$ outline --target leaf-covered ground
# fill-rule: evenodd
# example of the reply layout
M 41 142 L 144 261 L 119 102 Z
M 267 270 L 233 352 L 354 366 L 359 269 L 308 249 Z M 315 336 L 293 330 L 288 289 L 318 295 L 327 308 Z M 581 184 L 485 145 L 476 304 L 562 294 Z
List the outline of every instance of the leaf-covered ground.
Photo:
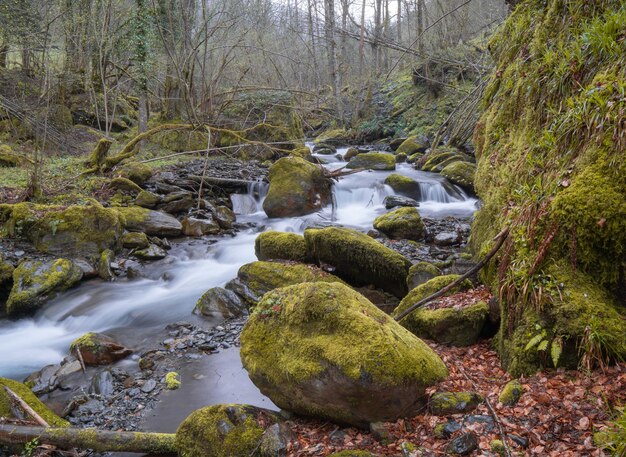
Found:
M 615 408 L 626 403 L 626 363 L 587 374 L 575 371 L 551 370 L 520 379 L 525 391 L 517 405 L 510 408 L 497 402 L 502 389 L 511 378 L 501 367 L 497 353 L 491 349 L 489 340 L 470 347 L 456 348 L 432 344 L 432 348 L 442 357 L 451 372 L 448 379 L 431 389 L 429 393 L 440 391 L 476 391 L 488 399 L 508 437 L 507 441 L 513 455 L 552 456 L 601 456 L 605 454 L 593 445 L 593 433 L 606 428 Z M 296 430 L 298 441 L 292 452 L 292 456 L 324 456 L 337 451 L 349 449 L 362 449 L 381 456 L 402 456 L 401 443 L 409 442 L 422 448 L 424 452 L 416 455 L 446 455 L 446 446 L 455 436 L 472 430 L 479 436 L 479 449 L 469 455 L 493 455 L 490 445 L 491 440 L 502 439 L 494 423 L 467 422 L 463 415 L 444 417 L 431 416 L 425 408 L 423 414 L 408 420 L 401 420 L 385 425 L 390 434 L 390 442 L 385 445 L 375 440 L 371 433 L 353 428 L 340 428 L 334 424 L 304 420 L 297 420 Z M 450 419 L 462 423 L 463 428 L 448 439 L 435 439 L 434 427 Z M 493 418 L 484 402 L 473 412 L 465 416 L 487 416 Z M 527 447 L 515 442 L 527 442 Z

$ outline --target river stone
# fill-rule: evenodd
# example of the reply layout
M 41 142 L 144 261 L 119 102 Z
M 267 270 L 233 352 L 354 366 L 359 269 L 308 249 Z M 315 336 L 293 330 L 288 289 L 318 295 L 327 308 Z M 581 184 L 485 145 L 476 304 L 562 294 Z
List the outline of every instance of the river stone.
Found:
M 168 202 L 164 203 L 160 205 L 159 209 L 165 212 L 170 214 L 174 214 L 183 213 L 188 211 L 196 205 L 196 202 L 193 197 L 190 193 L 185 192 L 181 198 L 172 200 Z
M 168 214 L 135 206 L 129 207 L 121 207 L 116 210 L 122 215 L 125 222 L 125 227 L 128 231 L 135 232 L 143 232 L 151 236 L 179 236 L 182 231 L 182 224 L 175 218 Z
M 51 299 L 59 293 L 68 289 L 80 281 L 83 276 L 83 271 L 70 260 L 66 259 L 57 259 L 48 261 L 24 261 L 13 271 L 13 285 L 6 304 L 6 308 L 8 316 L 16 316 L 35 313 L 46 301 Z
M 114 390 L 112 373 L 108 370 L 104 370 L 93 377 L 91 382 L 89 391 L 94 394 L 99 395 L 106 398 L 113 394 Z
M 150 244 L 147 248 L 137 250 L 133 252 L 133 255 L 139 259 L 147 261 L 159 260 L 165 258 L 167 255 L 167 251 L 161 247 L 154 244 Z
M 386 209 L 390 209 L 398 207 L 419 207 L 419 202 L 411 198 L 397 195 L 386 196 L 383 202 Z
M 412 179 L 408 177 L 399 174 L 391 174 L 385 179 L 384 184 L 389 185 L 395 192 L 400 194 L 404 196 L 419 200 L 421 199 L 421 193 L 419 183 Z
M 335 147 L 331 145 L 325 144 L 321 143 L 323 144 L 316 144 L 313 148 L 313 153 L 325 155 L 331 155 L 336 153 L 337 151 L 336 147 Z
M 217 206 L 214 211 L 213 215 L 215 219 L 221 228 L 226 229 L 231 229 L 236 221 L 236 215 L 232 210 L 225 206 Z
M 305 215 L 319 210 L 331 202 L 331 181 L 325 177 L 322 168 L 298 157 L 286 157 L 280 159 L 270 167 L 268 178 L 270 183 L 268 192 L 263 204 L 263 209 L 269 217 L 295 217 Z
M 102 279 L 106 281 L 113 281 L 116 277 L 111 268 L 111 265 L 114 259 L 115 253 L 111 250 L 104 250 L 101 254 L 98 264 L 98 276 Z
M 479 404 L 483 402 L 484 398 L 480 395 L 474 392 L 442 392 L 432 395 L 429 401 L 429 407 L 431 414 L 438 416 L 443 416 L 467 413 L 472 412 Z
M 17 381 L 0 377 L 0 417 L 20 419 L 23 420 L 32 418 L 25 415 L 22 410 L 14 407 L 14 401 L 5 389 L 6 386 L 24 401 L 40 416 L 52 427 L 66 427 L 70 424 L 58 416 L 37 398 L 27 386 Z
M 182 230 L 184 235 L 198 237 L 206 235 L 214 235 L 220 233 L 220 228 L 218 224 L 213 220 L 205 219 L 199 219 L 191 217 L 182 219 Z
M 219 317 L 227 319 L 239 317 L 243 316 L 246 312 L 247 308 L 240 297 L 232 291 L 219 287 L 214 287 L 205 292 L 198 300 L 195 307 L 194 312 L 195 313 L 210 317 Z
M 419 262 L 411 266 L 407 278 L 407 284 L 409 291 L 423 284 L 436 277 L 441 275 L 441 271 L 434 265 L 428 262 Z
M 9 292 L 8 291 L 11 287 L 13 279 L 13 273 L 15 269 L 11 263 L 4 260 L 2 253 L 0 251 L 0 305 L 4 295 L 3 291 Z
M 391 211 L 388 213 L 380 216 L 375 219 L 373 225 L 375 229 L 383 233 L 392 239 L 404 239 L 416 241 L 423 240 L 426 234 L 426 229 L 417 209 L 414 207 L 403 207 Z
M 121 238 L 122 246 L 129 249 L 141 249 L 146 248 L 151 244 L 146 234 L 141 232 L 128 232 L 123 234 Z
M 361 295 L 343 284 L 319 282 L 303 284 L 277 289 L 265 295 L 246 324 L 241 335 L 241 360 L 253 383 L 279 407 L 295 413 L 365 427 L 371 422 L 394 421 L 401 417 L 411 417 L 419 413 L 424 405 L 424 389 L 447 377 L 447 369 L 441 360 L 427 345 L 404 329 Z
M 266 231 L 257 236 L 255 240 L 255 254 L 259 260 L 271 260 L 275 259 L 290 260 L 301 262 L 307 262 L 306 244 L 303 236 L 295 233 L 287 233 L 275 231 Z
M 404 256 L 362 233 L 350 229 L 335 227 L 330 227 L 322 229 L 306 229 L 304 235 L 307 248 L 307 256 L 319 264 L 328 264 L 334 266 L 336 274 L 352 284 L 359 286 L 372 284 L 400 298 L 404 297 L 407 293 L 406 278 L 411 264 Z
M 394 155 L 375 152 L 370 152 L 368 153 L 358 154 L 349 161 L 346 167 L 350 169 L 357 169 L 361 168 L 365 169 L 386 171 L 387 170 L 395 170 L 396 166 L 395 158 Z
M 281 417 L 273 411 L 248 405 L 229 404 L 204 407 L 193 412 L 182 422 L 176 433 L 176 445 L 180 457 L 205 457 L 209 456 L 236 457 L 255 455 L 263 457 L 277 456 L 281 454 L 266 454 L 260 451 L 263 447 L 263 440 L 266 428 L 270 428 L 274 424 L 281 422 Z M 268 443 L 264 446 L 271 449 L 272 445 Z
M 103 334 L 90 332 L 73 341 L 70 347 L 70 352 L 80 360 L 81 356 L 85 365 L 92 366 L 109 364 L 126 357 L 132 353 L 132 351 L 118 343 L 110 337 Z
M 354 147 L 351 147 L 347 149 L 345 155 L 344 153 L 343 159 L 344 161 L 348 161 L 359 154 L 359 150 L 358 149 Z
M 462 237 L 460 233 L 456 231 L 444 231 L 446 232 L 441 232 L 436 235 L 434 239 L 434 244 L 438 246 L 446 246 L 457 245 L 462 241 Z
M 141 190 L 138 194 L 134 201 L 134 205 L 138 206 L 151 209 L 156 207 L 161 200 L 160 196 L 152 192 L 144 190 Z
M 403 153 L 409 156 L 418 153 L 424 153 L 428 148 L 428 142 L 423 138 L 416 136 L 411 136 L 401 143 L 395 151 L 398 154 Z

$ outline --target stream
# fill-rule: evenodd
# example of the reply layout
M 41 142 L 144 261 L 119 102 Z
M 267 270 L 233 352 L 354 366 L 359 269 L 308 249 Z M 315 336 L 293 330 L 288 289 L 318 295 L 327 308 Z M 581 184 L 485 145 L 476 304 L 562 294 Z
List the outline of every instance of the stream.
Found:
M 197 300 L 208 288 L 222 285 L 236 276 L 239 266 L 255 260 L 254 241 L 259 232 L 269 229 L 302 233 L 307 226 L 338 224 L 364 231 L 371 229 L 374 218 L 387 211 L 383 204 L 384 197 L 395 193 L 382 182 L 392 172 L 380 171 L 366 171 L 342 178 L 335 186 L 335 209 L 330 206 L 317 213 L 302 217 L 282 219 L 268 219 L 261 206 L 267 188 L 266 184 L 258 183 L 250 187 L 246 195 L 232 195 L 233 208 L 240 223 L 253 223 L 256 227 L 239 233 L 232 238 L 224 237 L 212 243 L 200 238 L 185 238 L 172 242 L 173 247 L 165 259 L 148 264 L 144 272 L 145 278 L 132 280 L 122 279 L 112 282 L 97 280 L 84 281 L 77 287 L 58 296 L 33 317 L 14 321 L 0 319 L 0 376 L 21 379 L 48 364 L 58 363 L 67 355 L 70 342 L 87 332 L 106 332 L 138 353 L 141 349 L 155 346 L 165 324 L 183 320 L 192 321 L 197 318 L 191 314 Z M 477 200 L 469 197 L 437 174 L 418 171 L 408 164 L 398 164 L 395 172 L 419 181 L 422 198 L 418 210 L 423 217 L 436 218 L 451 216 L 467 218 L 475 211 Z M 335 169 L 346 164 L 330 156 L 318 156 L 326 161 L 328 169 Z M 230 365 L 239 363 L 238 358 L 229 352 L 227 356 Z M 343 154 L 346 150 L 339 148 L 338 153 Z

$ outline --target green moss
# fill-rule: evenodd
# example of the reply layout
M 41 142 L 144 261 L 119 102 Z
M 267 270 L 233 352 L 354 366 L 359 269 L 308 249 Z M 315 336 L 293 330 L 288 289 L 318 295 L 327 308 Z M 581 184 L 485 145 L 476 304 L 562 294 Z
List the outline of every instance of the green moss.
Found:
M 421 168 L 423 171 L 440 172 L 447 166 L 455 162 L 460 161 L 470 162 L 472 158 L 466 154 L 463 153 L 457 149 L 452 147 L 439 147 L 430 153 L 425 157 L 426 161 Z
M 20 158 L 13 150 L 9 145 L 4 144 L 0 144 L 0 167 L 15 167 L 19 166 L 21 162 Z
M 420 188 L 418 183 L 414 180 L 408 177 L 394 173 L 391 174 L 385 179 L 384 184 L 388 185 L 396 192 L 403 195 L 418 199 L 420 198 Z
M 395 158 L 394 155 L 375 152 L 359 154 L 351 159 L 347 164 L 347 168 L 352 169 L 356 169 L 360 168 L 372 170 L 395 170 L 396 166 Z
M 71 343 L 70 348 L 70 352 L 76 351 L 79 347 L 82 351 L 84 349 L 88 349 L 91 351 L 99 352 L 102 350 L 102 346 L 98 344 L 94 341 L 94 338 L 97 337 L 97 334 L 93 332 L 89 332 L 76 339 Z
M 252 380 L 264 385 L 280 386 L 281 392 L 296 392 L 300 383 L 319 378 L 325 371 L 337 368 L 342 375 L 356 382 L 377 386 L 400 386 L 408 384 L 426 387 L 447 376 L 447 370 L 439 358 L 428 346 L 404 329 L 360 294 L 340 283 L 305 283 L 278 289 L 265 295 L 247 322 L 241 335 L 241 359 Z M 327 405 L 318 411 L 311 411 L 309 403 L 300 403 L 299 398 L 284 397 L 275 391 L 272 400 L 279 405 L 290 405 L 291 410 L 348 422 L 350 414 L 333 405 Z
M 208 143 L 208 136 L 207 132 L 199 130 L 166 130 L 155 135 L 152 140 L 165 149 L 176 152 L 187 151 L 205 151 Z
M 491 450 L 496 454 L 503 457 L 507 455 L 507 451 L 505 446 L 503 442 L 500 440 L 495 439 L 497 440 L 492 440 L 490 443 Z
M 111 179 L 110 186 L 111 188 L 125 192 L 135 195 L 139 194 L 143 190 L 137 184 L 129 179 L 121 177 Z
M 2 253 L 0 253 L 0 287 L 4 287 L 4 286 L 12 281 L 13 274 L 14 268 L 12 264 L 6 261 L 4 261 Z
M 442 169 L 441 174 L 454 184 L 455 184 L 472 193 L 474 192 L 474 177 L 476 170 L 476 165 L 468 162 L 457 161 L 447 165 Z
M 180 457 L 203 457 L 207 456 L 224 457 L 236 457 L 253 455 L 258 448 L 264 429 L 260 421 L 265 418 L 265 427 L 280 420 L 278 415 L 267 410 L 263 410 L 245 405 L 215 405 L 196 410 L 181 423 L 176 434 L 176 444 Z
M 12 400 L 4 389 L 5 385 L 23 400 L 40 416 L 52 427 L 68 427 L 69 423 L 59 417 L 49 409 L 34 395 L 30 389 L 20 382 L 5 378 L 0 378 L 0 417 L 4 417 L 11 418 L 15 417 L 12 413 Z
M 405 257 L 368 236 L 359 232 L 349 229 L 333 227 L 323 229 L 307 229 L 304 234 L 307 250 L 307 256 L 319 263 L 332 264 L 336 269 L 336 273 L 347 280 L 356 285 L 364 285 L 373 284 L 401 298 L 407 293 L 406 279 L 410 263 Z
M 522 384 L 517 380 L 512 380 L 505 385 L 498 398 L 500 403 L 506 406 L 514 406 L 518 402 L 522 395 L 524 391 Z
M 166 388 L 169 390 L 174 390 L 178 389 L 181 385 L 180 376 L 178 373 L 174 372 L 168 372 L 165 377 Z
M 433 431 L 433 435 L 438 439 L 445 439 L 449 438 L 449 434 L 446 429 L 447 425 L 446 423 L 439 423 L 434 427 Z
M 273 231 L 267 231 L 259 235 L 255 240 L 255 251 L 256 255 L 259 260 L 268 260 L 275 259 L 290 260 L 300 262 L 307 262 L 306 248 L 306 244 L 303 236 L 293 233 L 285 233 Z
M 127 232 L 122 235 L 121 239 L 122 247 L 130 249 L 142 249 L 146 248 L 151 244 L 146 234 L 141 232 Z
M 116 172 L 120 177 L 126 178 L 141 186 L 152 176 L 153 172 L 152 168 L 148 165 L 136 162 L 128 162 L 119 168 Z
M 375 219 L 373 225 L 375 229 L 383 233 L 393 239 L 405 239 L 417 241 L 423 240 L 425 233 L 425 227 L 417 209 L 414 207 L 402 207 L 380 216 Z
M 432 395 L 429 402 L 429 406 L 430 410 L 433 415 L 444 416 L 458 414 L 468 413 L 474 410 L 484 400 L 482 396 L 474 392 L 440 392 Z
M 398 148 L 395 152 L 398 154 L 404 153 L 408 156 L 418 153 L 424 153 L 429 146 L 419 141 L 417 136 L 411 136 L 404 141 Z
M 324 132 L 317 137 L 314 141 L 315 144 L 328 144 L 336 146 L 347 144 L 349 141 L 349 135 L 347 131 L 343 129 L 332 129 Z

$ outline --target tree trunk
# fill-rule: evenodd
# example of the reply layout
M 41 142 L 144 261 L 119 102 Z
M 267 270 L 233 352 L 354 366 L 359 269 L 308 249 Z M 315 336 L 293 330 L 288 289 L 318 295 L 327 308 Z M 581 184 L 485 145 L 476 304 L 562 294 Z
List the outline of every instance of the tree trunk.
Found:
M 341 98 L 341 79 L 337 67 L 335 32 L 335 15 L 334 0 L 325 0 L 325 35 L 327 43 L 328 63 L 328 70 L 331 82 L 333 94 L 336 102 L 337 115 L 341 126 L 344 126 L 343 105 Z

